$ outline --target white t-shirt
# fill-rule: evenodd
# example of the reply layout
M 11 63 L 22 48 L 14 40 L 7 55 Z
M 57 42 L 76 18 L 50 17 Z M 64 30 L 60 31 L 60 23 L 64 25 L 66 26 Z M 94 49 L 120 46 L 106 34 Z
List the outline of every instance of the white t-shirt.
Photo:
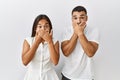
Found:
M 40 43 L 33 58 L 30 63 L 29 63 L 27 67 L 28 67 L 27 73 L 26 74 L 24 80 L 59 80 L 59 79 L 54 69 L 53 70 L 53 65 L 51 61 L 50 56 L 48 45 L 47 41 L 46 43 L 45 41 L 44 44 Z M 26 41 L 29 43 L 30 47 L 31 47 L 35 39 L 34 37 L 29 37 L 25 39 L 27 40 Z M 52 41 L 57 42 L 55 40 Z
M 86 55 L 87 54 L 83 52 L 85 51 L 83 50 L 79 40 L 78 38 L 77 43 L 75 49 L 73 50 L 71 54 L 67 57 L 65 57 L 65 61 L 64 66 L 62 72 L 63 75 L 68 78 L 72 80 L 76 80 L 87 79 L 92 79 L 90 80 L 94 79 L 93 62 L 92 56 L 91 58 Z M 91 27 L 87 26 L 86 27 L 84 31 L 85 35 L 89 41 L 91 41 L 95 42 L 99 44 L 99 36 L 98 29 L 96 28 Z M 71 40 L 70 39 L 73 34 L 73 27 L 66 29 L 66 31 L 64 35 L 64 39 L 63 41 L 67 40 Z

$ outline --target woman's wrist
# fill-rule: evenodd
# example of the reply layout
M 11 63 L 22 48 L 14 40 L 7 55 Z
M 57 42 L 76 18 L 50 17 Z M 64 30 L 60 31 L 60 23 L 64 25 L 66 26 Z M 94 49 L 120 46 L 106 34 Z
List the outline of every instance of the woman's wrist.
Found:
M 35 42 L 38 44 L 40 44 L 41 43 L 43 39 L 41 37 L 36 39 L 35 38 Z
M 48 41 L 48 44 L 53 44 L 53 43 L 52 39 Z

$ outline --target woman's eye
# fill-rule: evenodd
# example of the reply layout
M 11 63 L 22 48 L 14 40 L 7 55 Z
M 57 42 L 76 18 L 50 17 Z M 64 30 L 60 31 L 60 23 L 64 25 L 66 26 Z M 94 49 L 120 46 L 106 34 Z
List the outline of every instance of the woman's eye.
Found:
M 42 26 L 38 25 L 39 28 L 42 28 Z
M 45 25 L 45 28 L 48 28 L 49 26 L 50 25 Z
M 47 26 L 44 26 L 45 29 Z
M 42 28 L 42 26 L 39 26 L 39 28 Z

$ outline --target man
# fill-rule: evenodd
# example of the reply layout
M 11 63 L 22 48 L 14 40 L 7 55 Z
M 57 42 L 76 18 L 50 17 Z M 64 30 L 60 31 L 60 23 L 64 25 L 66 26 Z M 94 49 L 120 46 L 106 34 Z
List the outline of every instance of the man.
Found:
M 62 80 L 94 80 L 93 70 L 92 63 L 92 59 L 96 52 L 98 48 L 99 42 L 99 37 L 98 30 L 92 27 L 89 27 L 86 23 L 88 19 L 87 12 L 87 10 L 82 6 L 79 6 L 75 7 L 72 11 L 72 26 L 74 27 L 70 27 L 72 28 L 66 30 L 66 34 L 65 34 L 63 42 L 61 44 L 62 51 L 65 56 L 66 56 L 65 59 L 65 64 L 62 71 Z

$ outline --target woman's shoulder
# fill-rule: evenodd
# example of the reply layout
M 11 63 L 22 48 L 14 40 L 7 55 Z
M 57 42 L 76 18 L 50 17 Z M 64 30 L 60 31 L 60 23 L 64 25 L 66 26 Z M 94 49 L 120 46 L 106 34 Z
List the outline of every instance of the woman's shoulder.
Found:
M 26 37 L 25 40 L 29 41 L 33 40 L 34 37 Z
M 34 39 L 34 37 L 26 37 L 25 39 L 28 43 L 28 44 L 32 45 L 32 43 Z

